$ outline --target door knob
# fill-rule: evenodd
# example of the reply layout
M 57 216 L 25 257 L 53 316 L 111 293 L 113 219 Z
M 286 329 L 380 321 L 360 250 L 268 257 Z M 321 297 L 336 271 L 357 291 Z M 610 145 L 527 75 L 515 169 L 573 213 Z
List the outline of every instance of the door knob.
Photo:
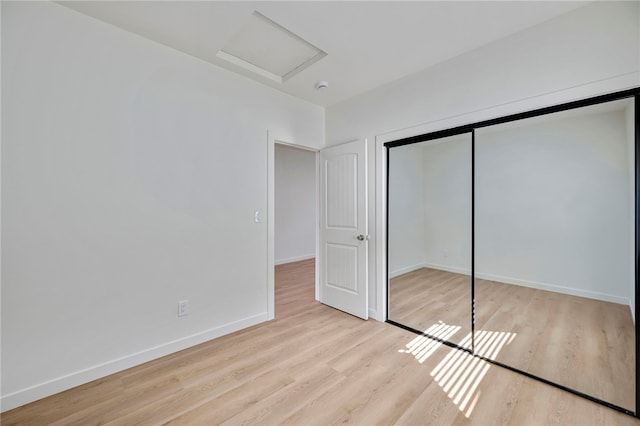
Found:
M 361 234 L 357 236 L 357 239 L 360 241 L 364 241 L 366 239 L 365 235 Z

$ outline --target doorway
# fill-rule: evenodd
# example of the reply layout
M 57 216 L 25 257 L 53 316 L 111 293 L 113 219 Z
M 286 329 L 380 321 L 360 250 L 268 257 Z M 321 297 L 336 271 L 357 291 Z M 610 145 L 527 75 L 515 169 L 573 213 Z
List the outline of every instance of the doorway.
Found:
M 281 144 L 275 144 L 275 202 L 274 209 L 275 231 L 274 237 L 275 249 L 274 265 L 281 265 L 315 258 L 316 242 L 316 202 L 317 198 L 316 189 L 316 153 L 308 150 Z
M 274 207 L 273 211 L 274 233 L 274 273 L 276 317 L 293 314 L 284 307 L 289 305 L 282 298 L 301 300 L 305 299 L 314 300 L 315 296 L 316 268 L 315 263 L 317 244 L 317 187 L 317 152 L 299 147 L 277 142 L 274 145 Z

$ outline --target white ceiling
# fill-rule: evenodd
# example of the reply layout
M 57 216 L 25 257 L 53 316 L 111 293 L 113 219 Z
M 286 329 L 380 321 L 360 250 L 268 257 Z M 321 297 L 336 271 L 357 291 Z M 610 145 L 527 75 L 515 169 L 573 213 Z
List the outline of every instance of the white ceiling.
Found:
M 292 95 L 322 106 L 328 106 L 421 70 L 584 5 L 583 1 L 558 2 L 554 1 L 440 1 L 402 2 L 358 1 L 354 2 L 292 1 L 74 1 L 60 3 L 78 11 L 238 73 Z M 282 84 L 252 73 L 215 56 L 218 52 L 250 18 L 255 10 L 329 54 Z M 321 92 L 314 89 L 318 80 L 327 80 L 330 86 Z

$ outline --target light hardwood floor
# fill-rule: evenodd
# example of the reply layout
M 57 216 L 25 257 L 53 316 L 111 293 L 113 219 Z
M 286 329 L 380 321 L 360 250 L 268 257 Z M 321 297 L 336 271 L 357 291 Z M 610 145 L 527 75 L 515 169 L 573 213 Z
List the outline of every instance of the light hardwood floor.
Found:
M 551 424 L 570 425 L 613 425 L 640 424 L 636 419 L 471 357 L 391 325 L 374 321 L 364 321 L 313 301 L 313 260 L 278 266 L 276 273 L 276 320 L 246 329 L 53 396 L 3 414 L 1 418 L 2 425 L 23 424 L 91 425 L 96 424 L 130 425 L 141 424 L 211 425 L 215 424 L 310 425 L 344 424 L 372 425 L 399 424 L 405 425 L 494 424 L 533 425 Z
M 475 307 L 476 352 L 511 366 L 633 411 L 635 403 L 635 330 L 629 306 L 547 291 L 477 279 L 475 289 Z M 457 332 L 445 337 L 449 341 L 470 347 L 470 331 L 471 285 L 469 276 L 428 268 L 423 268 L 391 279 L 390 296 L 390 319 L 425 332 L 440 322 L 461 327 Z

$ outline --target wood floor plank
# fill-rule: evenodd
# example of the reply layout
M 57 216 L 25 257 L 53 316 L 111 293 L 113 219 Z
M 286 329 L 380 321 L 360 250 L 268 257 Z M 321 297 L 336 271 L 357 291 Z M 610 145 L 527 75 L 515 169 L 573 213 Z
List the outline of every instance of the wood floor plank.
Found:
M 320 425 L 349 423 L 359 425 L 481 425 L 496 424 L 533 425 L 549 424 L 576 425 L 600 424 L 613 425 L 640 424 L 636 419 L 496 366 L 488 367 L 478 360 L 441 344 L 388 324 L 362 320 L 314 301 L 314 261 L 308 260 L 276 267 L 276 319 L 208 342 L 4 413 L 0 417 L 1 425 L 157 425 L 166 424 L 189 425 Z M 516 312 L 505 307 L 492 315 L 498 323 L 505 324 Z M 485 341 L 488 349 L 500 336 L 491 334 Z M 544 309 L 546 301 L 541 298 L 533 303 Z M 501 295 L 496 292 L 489 296 L 499 302 Z M 611 343 L 624 337 L 622 333 L 612 337 Z M 454 337 L 462 339 L 464 333 L 455 333 Z M 523 329 L 532 325 L 525 322 Z
M 169 425 L 220 424 L 226 420 L 242 412 L 261 400 L 266 398 L 271 394 L 291 384 L 294 380 L 287 375 L 285 371 L 278 369 L 272 369 L 261 375 L 195 408 L 165 423 Z
M 264 424 L 268 425 L 277 424 L 301 406 L 305 406 L 316 399 L 328 388 L 338 387 L 346 381 L 345 376 L 326 366 L 320 366 L 315 368 L 307 370 L 288 386 L 258 402 L 222 423 L 226 425 Z
M 142 382 L 132 388 L 126 389 L 119 395 L 110 399 L 106 399 L 85 408 L 86 409 L 76 411 L 70 415 L 50 424 L 56 426 L 96 424 L 106 424 L 121 417 L 125 413 L 136 408 L 137 406 L 147 404 L 160 399 L 171 399 L 179 395 L 183 389 L 178 379 L 164 377 L 164 381 Z

